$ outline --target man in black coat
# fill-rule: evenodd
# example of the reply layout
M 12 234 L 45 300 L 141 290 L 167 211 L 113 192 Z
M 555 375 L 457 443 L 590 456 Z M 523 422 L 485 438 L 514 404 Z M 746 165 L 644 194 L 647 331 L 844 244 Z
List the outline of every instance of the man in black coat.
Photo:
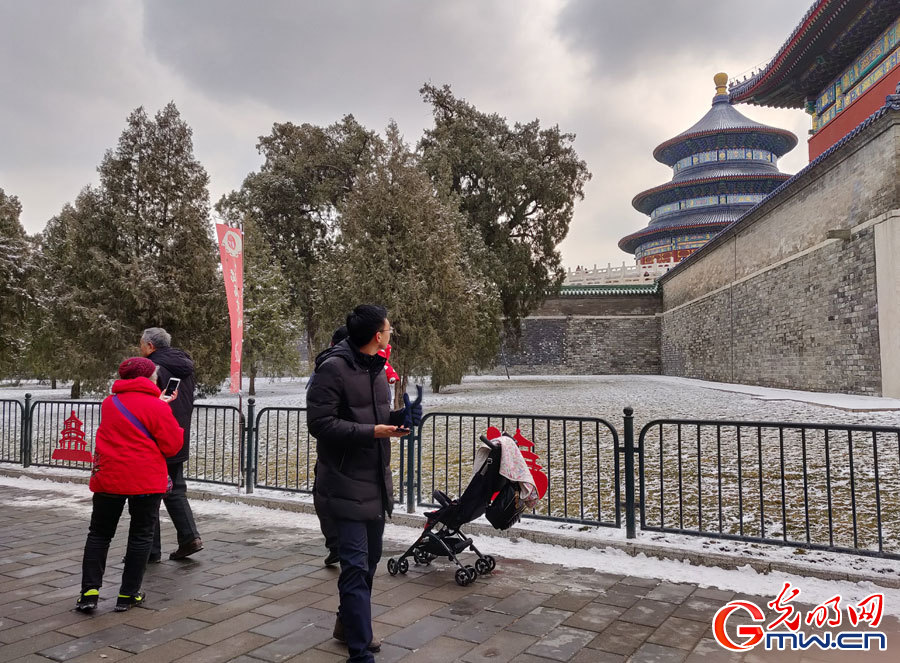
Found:
M 328 514 L 317 509 L 316 512 L 320 522 L 320 527 L 324 536 L 328 553 L 324 561 L 325 566 L 332 566 L 336 564 L 340 561 L 338 550 L 338 537 L 336 525 Z M 348 333 L 346 325 L 341 325 L 333 334 L 329 348 L 333 347 L 348 337 Z M 307 382 L 307 387 L 311 384 L 312 378 Z
M 347 642 L 351 663 L 371 663 L 380 644 L 374 640 L 371 625 L 371 590 L 376 568 L 381 556 L 385 513 L 392 514 L 393 488 L 390 462 L 392 437 L 401 437 L 409 432 L 399 427 L 405 417 L 405 409 L 391 411 L 391 393 L 384 370 L 385 359 L 376 353 L 387 347 L 393 330 L 383 306 L 361 305 L 347 316 L 348 338 L 321 353 L 316 359 L 315 373 L 307 392 L 307 420 L 309 432 L 317 439 L 317 458 L 314 497 L 317 512 L 325 514 L 333 520 L 337 529 L 341 571 L 338 583 L 340 602 L 334 636 Z
M 184 432 L 184 443 L 178 454 L 167 459 L 168 473 L 172 483 L 171 491 L 164 497 L 163 501 L 177 533 L 178 549 L 169 555 L 170 559 L 182 559 L 203 549 L 203 547 L 186 494 L 186 484 L 183 473 L 183 465 L 188 459 L 191 422 L 195 388 L 194 365 L 189 355 L 182 350 L 171 347 L 171 336 L 162 328 L 155 327 L 144 330 L 140 343 L 141 354 L 158 365 L 158 386 L 165 391 L 170 378 L 179 378 L 181 381 L 177 389 L 177 397 L 169 403 L 174 415 Z M 157 520 L 149 562 L 161 561 L 161 541 L 159 524 Z

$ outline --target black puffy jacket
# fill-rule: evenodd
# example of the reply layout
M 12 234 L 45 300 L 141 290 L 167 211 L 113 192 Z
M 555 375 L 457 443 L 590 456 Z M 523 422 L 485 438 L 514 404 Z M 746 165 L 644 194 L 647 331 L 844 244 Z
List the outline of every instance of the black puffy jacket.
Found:
M 184 441 L 181 450 L 174 456 L 167 459 L 168 464 L 187 462 L 189 455 L 189 445 L 192 413 L 194 404 L 195 390 L 194 364 L 191 358 L 185 351 L 170 347 L 156 349 L 147 357 L 158 366 L 157 383 L 162 391 L 166 388 L 169 378 L 174 377 L 181 379 L 178 389 L 178 397 L 170 403 L 172 411 L 179 425 L 184 431 Z
M 333 518 L 359 521 L 381 519 L 384 513 L 391 514 L 393 506 L 393 487 L 390 463 L 392 438 L 374 438 L 375 424 L 398 425 L 402 420 L 402 410 L 391 412 L 391 394 L 384 370 L 385 359 L 377 355 L 364 355 L 346 339 L 316 357 L 316 368 L 307 391 L 307 421 L 309 432 L 317 441 L 317 457 L 314 496 L 317 511 Z

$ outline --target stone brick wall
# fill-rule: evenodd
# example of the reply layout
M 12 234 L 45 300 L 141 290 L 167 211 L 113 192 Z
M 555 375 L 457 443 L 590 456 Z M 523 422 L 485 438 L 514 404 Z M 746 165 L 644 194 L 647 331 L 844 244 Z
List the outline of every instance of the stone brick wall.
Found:
M 818 249 L 664 314 L 661 322 L 663 373 L 719 381 L 808 390 L 879 395 L 881 382 L 874 256 L 874 229 L 867 228 L 849 241 L 833 240 Z
M 880 395 L 882 386 L 875 254 L 874 223 L 899 206 L 900 120 L 896 114 L 882 118 L 840 149 L 805 172 L 686 262 L 662 278 L 663 310 L 661 325 L 661 361 L 663 374 L 731 382 L 807 390 Z
M 601 295 L 595 296 L 549 298 L 535 314 L 524 321 L 522 339 L 518 349 L 507 348 L 495 372 L 504 372 L 504 358 L 511 374 L 563 374 L 580 375 L 603 374 L 660 374 L 660 322 L 661 298 L 656 295 L 633 295 L 619 296 Z

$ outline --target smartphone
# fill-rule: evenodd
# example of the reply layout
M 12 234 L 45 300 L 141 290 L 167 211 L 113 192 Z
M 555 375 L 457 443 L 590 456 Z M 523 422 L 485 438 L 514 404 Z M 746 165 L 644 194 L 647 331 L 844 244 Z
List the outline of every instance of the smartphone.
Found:
M 396 428 L 396 432 L 400 433 L 405 436 L 406 435 L 407 435 L 411 432 L 410 429 L 408 429 L 402 426 L 397 426 Z
M 171 377 L 168 382 L 163 393 L 167 396 L 171 395 L 178 389 L 181 380 L 178 378 Z

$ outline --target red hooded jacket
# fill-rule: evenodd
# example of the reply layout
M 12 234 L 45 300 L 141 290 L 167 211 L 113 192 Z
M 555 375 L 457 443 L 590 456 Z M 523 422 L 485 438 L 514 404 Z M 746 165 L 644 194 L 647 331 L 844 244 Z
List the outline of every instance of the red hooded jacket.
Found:
M 125 495 L 161 494 L 166 492 L 168 481 L 166 458 L 177 454 L 184 442 L 182 429 L 178 424 L 169 405 L 159 399 L 160 389 L 146 377 L 116 380 L 111 391 L 135 418 L 139 420 L 156 440 L 151 440 L 120 412 L 110 395 L 101 404 L 101 422 L 97 431 L 93 470 L 89 489 L 94 492 Z

